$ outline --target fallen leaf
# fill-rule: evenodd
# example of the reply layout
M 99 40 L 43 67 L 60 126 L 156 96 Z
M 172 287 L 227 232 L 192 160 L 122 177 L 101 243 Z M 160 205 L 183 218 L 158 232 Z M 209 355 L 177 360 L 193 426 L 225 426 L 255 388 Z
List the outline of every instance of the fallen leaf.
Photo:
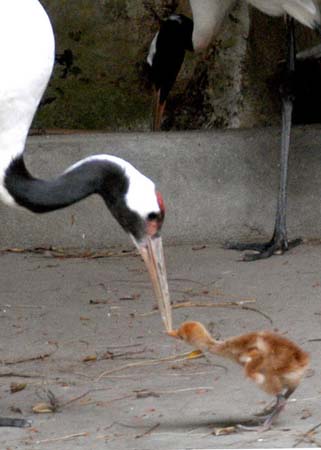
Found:
M 192 359 L 201 357 L 203 354 L 204 353 L 200 350 L 195 350 L 191 352 L 187 355 L 186 359 Z
M 27 385 L 26 383 L 11 383 L 10 386 L 10 392 L 13 393 L 11 394 L 16 393 L 25 389 Z
M 198 245 L 200 246 L 196 246 L 192 247 L 193 252 L 194 251 L 197 251 L 202 250 L 207 248 L 207 246 L 205 245 Z
M 133 391 L 136 393 L 136 398 L 138 399 L 142 399 L 150 397 L 156 397 L 157 399 L 161 395 L 155 392 L 144 389 L 141 390 L 137 391 Z
M 108 304 L 109 302 L 109 300 L 95 300 L 91 299 L 89 302 L 89 304 L 94 305 L 104 304 Z
M 37 404 L 33 406 L 32 411 L 35 413 L 40 413 L 38 414 L 47 413 L 53 413 L 53 406 L 47 403 L 43 402 L 39 403 L 37 403 Z
M 216 435 L 214 436 L 226 435 L 231 434 L 235 432 L 236 428 L 235 426 L 230 426 L 228 427 L 220 427 L 214 428 L 213 432 L 212 434 Z
M 84 362 L 97 361 L 97 355 L 92 354 L 94 355 L 89 355 L 84 358 L 83 359 L 82 361 Z

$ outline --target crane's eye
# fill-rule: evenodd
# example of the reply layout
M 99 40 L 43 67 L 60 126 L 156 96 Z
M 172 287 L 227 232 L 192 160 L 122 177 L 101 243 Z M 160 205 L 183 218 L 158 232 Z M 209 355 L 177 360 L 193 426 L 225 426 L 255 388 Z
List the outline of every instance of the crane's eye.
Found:
M 163 216 L 161 212 L 153 212 L 148 214 L 146 221 L 146 233 L 150 236 L 154 236 L 158 235 L 163 223 Z
M 147 219 L 150 220 L 154 220 L 158 219 L 159 215 L 157 213 L 153 212 L 149 214 L 148 213 Z

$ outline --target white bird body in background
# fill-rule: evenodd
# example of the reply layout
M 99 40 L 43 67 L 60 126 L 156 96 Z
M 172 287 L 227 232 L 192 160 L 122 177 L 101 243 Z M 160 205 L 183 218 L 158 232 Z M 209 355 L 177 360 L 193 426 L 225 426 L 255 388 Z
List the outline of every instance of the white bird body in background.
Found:
M 153 128 L 159 131 L 168 95 L 175 81 L 183 62 L 186 50 L 201 50 L 207 47 L 220 30 L 225 18 L 234 5 L 235 0 L 189 0 L 193 16 L 193 20 L 181 14 L 172 14 L 168 20 L 163 21 L 159 30 L 152 42 L 147 60 L 151 69 L 151 77 L 156 89 Z M 282 139 L 280 165 L 281 172 L 274 231 L 272 239 L 265 243 L 256 243 L 244 244 L 236 243 L 226 244 L 227 248 L 242 250 L 252 250 L 257 253 L 245 254 L 244 259 L 250 260 L 266 258 L 276 253 L 281 253 L 300 243 L 300 238 L 288 243 L 286 221 L 288 160 L 294 95 L 294 81 L 296 55 L 294 29 L 294 19 L 304 25 L 321 33 L 321 22 L 319 6 L 316 0 L 242 0 L 270 16 L 286 16 L 287 42 L 286 69 L 285 80 L 280 88 L 282 101 Z M 300 57 L 320 54 L 320 45 L 312 51 L 301 52 Z
M 190 5 L 192 10 L 194 26 L 192 38 L 193 46 L 195 51 L 201 50 L 207 48 L 212 41 L 213 37 L 217 35 L 226 16 L 235 4 L 235 0 L 190 0 Z M 316 25 L 320 23 L 320 13 L 317 3 L 313 0 L 244 0 L 249 4 L 268 15 L 277 17 L 287 14 L 306 26 L 313 29 Z

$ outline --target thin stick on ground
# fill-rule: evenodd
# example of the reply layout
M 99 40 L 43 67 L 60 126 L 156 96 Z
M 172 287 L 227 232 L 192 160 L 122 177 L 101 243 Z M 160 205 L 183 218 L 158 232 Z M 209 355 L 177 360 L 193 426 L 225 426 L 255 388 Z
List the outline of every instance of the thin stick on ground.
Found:
M 218 308 L 227 307 L 225 308 L 241 307 L 246 303 L 255 303 L 255 300 L 240 300 L 242 301 L 221 302 L 217 303 L 209 302 L 199 302 L 187 301 L 176 303 L 171 306 L 172 308 L 173 309 L 205 307 L 214 308 Z M 156 306 L 155 310 L 148 312 L 140 314 L 139 315 L 140 317 L 144 317 L 152 315 L 157 313 L 158 312 L 158 308 Z
M 53 352 L 47 353 L 37 355 L 26 358 L 22 358 L 14 360 L 4 360 L 3 359 L 2 364 L 7 365 L 12 365 L 21 364 L 23 363 L 35 361 L 42 360 L 49 358 L 57 350 L 54 350 Z
M 189 308 L 196 308 L 200 307 L 209 308 L 239 308 L 247 311 L 251 311 L 261 315 L 270 322 L 271 326 L 273 324 L 273 320 L 266 314 L 256 308 L 245 306 L 244 303 L 255 303 L 256 299 L 248 299 L 246 300 L 214 303 L 212 302 L 200 302 L 186 301 L 178 303 L 172 305 L 172 309 Z M 144 317 L 152 315 L 156 313 L 158 309 L 145 313 L 139 314 L 140 317 Z
M 168 362 L 176 362 L 183 361 L 191 359 L 189 356 L 190 352 L 179 355 L 174 355 L 166 358 L 162 358 L 154 360 L 150 360 L 141 362 L 130 363 L 117 368 L 108 370 L 103 372 L 97 377 L 96 377 L 94 381 L 99 381 L 103 378 L 108 376 L 112 374 L 123 370 L 141 367 L 156 365 Z M 203 354 L 193 356 L 196 358 L 203 357 Z
M 32 356 L 29 357 L 19 358 L 15 360 L 3 360 L 1 361 L 3 365 L 14 365 L 29 362 L 47 359 L 48 358 L 52 356 L 58 349 L 59 348 L 57 343 L 53 343 L 50 345 L 54 345 L 54 349 L 50 352 L 45 353 Z
M 88 389 L 88 390 L 78 396 L 72 398 L 64 402 L 61 402 L 60 404 L 60 408 L 65 408 L 65 407 L 70 405 L 73 403 L 78 401 L 82 399 L 88 395 L 95 392 L 101 391 L 105 391 L 111 389 L 109 388 L 91 388 L 93 389 Z
M 28 254 L 38 254 L 54 258 L 61 259 L 94 259 L 114 257 L 131 256 L 137 256 L 136 250 L 129 250 L 113 251 L 109 250 L 97 251 L 88 250 L 82 251 L 49 246 L 47 247 L 21 248 L 10 248 L 0 249 L 0 254 L 10 253 L 21 254 L 27 253 Z
M 135 439 L 138 439 L 146 436 L 150 434 L 157 429 L 160 425 L 160 423 L 158 423 L 156 424 L 144 432 L 135 436 Z
M 294 448 L 297 447 L 303 442 L 307 439 L 311 440 L 310 439 L 310 436 L 319 428 L 321 427 L 321 422 L 307 430 L 306 432 L 302 434 L 302 437 L 297 440 L 293 446 Z
M 69 440 L 81 437 L 86 437 L 90 434 L 87 432 L 80 432 L 82 433 L 78 433 L 62 436 L 63 437 L 50 438 L 36 441 L 36 443 L 37 445 L 47 443 L 63 441 Z
M 25 378 L 43 378 L 43 375 L 28 373 L 11 372 L 13 371 L 10 372 L 0 373 L 0 378 L 10 377 Z

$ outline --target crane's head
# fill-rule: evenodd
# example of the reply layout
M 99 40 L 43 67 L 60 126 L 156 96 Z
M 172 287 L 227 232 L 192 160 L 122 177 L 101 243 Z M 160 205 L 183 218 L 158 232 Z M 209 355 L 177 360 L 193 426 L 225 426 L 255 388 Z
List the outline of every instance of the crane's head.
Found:
M 186 50 L 193 50 L 192 38 L 193 30 L 193 21 L 184 15 L 172 14 L 168 19 L 162 22 L 159 30 L 154 37 L 150 46 L 147 62 L 150 67 L 150 77 L 155 87 L 155 98 L 153 118 L 153 130 L 156 131 L 160 129 L 162 118 L 165 108 L 168 95 L 176 80 L 184 59 Z
M 202 350 L 207 349 L 209 344 L 213 343 L 213 339 L 207 330 L 204 325 L 199 322 L 193 321 L 185 322 L 176 330 L 169 331 L 168 334 L 171 336 L 182 340 L 198 349 Z
M 99 192 L 103 197 L 110 211 L 125 231 L 129 234 L 140 253 L 147 267 L 158 303 L 159 309 L 167 331 L 172 330 L 171 310 L 162 240 L 160 233 L 165 215 L 165 208 L 162 196 L 155 188 L 155 184 L 126 161 L 116 157 L 108 156 L 108 174 L 104 191 L 100 188 Z

